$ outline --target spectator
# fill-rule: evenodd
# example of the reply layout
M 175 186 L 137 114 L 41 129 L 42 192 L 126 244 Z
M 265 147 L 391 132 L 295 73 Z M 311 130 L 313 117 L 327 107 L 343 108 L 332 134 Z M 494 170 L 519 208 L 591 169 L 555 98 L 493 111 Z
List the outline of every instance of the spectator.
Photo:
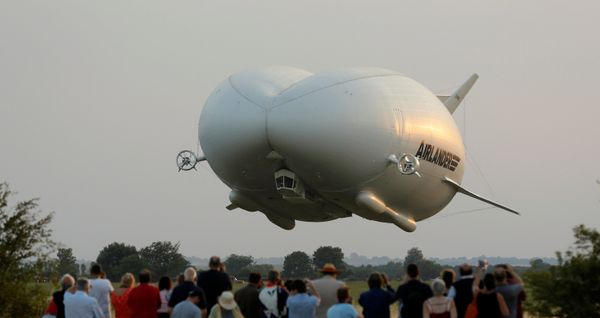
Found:
M 168 302 L 171 295 L 172 282 L 170 278 L 166 276 L 160 278 L 158 286 L 161 303 L 160 307 L 157 311 L 158 315 L 158 318 L 169 318 L 169 313 Z
M 218 302 L 212 308 L 208 317 L 209 318 L 244 318 L 236 302 L 235 302 L 233 293 L 229 291 L 224 291 L 218 298 Z
M 195 293 L 200 294 L 198 302 L 193 302 L 198 306 L 202 313 L 202 316 L 205 317 L 207 313 L 207 308 L 206 304 L 205 295 L 202 289 L 197 287 L 194 282 L 197 274 L 196 269 L 192 267 L 188 267 L 184 272 L 184 281 L 180 284 L 175 287 L 172 292 L 168 303 L 168 307 L 172 310 L 181 302 L 189 298 L 190 292 L 195 291 Z
M 135 280 L 134 276 L 130 273 L 125 273 L 121 279 L 120 287 L 115 290 L 111 293 L 111 301 L 115 311 L 116 318 L 132 318 L 132 313 L 128 304 L 129 295 L 134 286 Z
M 291 294 L 287 300 L 288 316 L 290 318 L 316 318 L 316 310 L 321 301 L 319 293 L 313 283 L 307 280 L 306 282 L 302 280 L 296 280 L 292 283 Z M 307 290 L 307 283 L 314 292 L 314 295 L 308 295 Z M 337 297 L 337 290 L 336 292 L 336 299 Z
M 502 295 L 508 307 L 510 312 L 508 316 L 510 318 L 517 318 L 517 312 L 519 300 L 519 296 L 523 291 L 523 284 L 520 278 L 511 268 L 506 265 L 497 265 L 494 270 L 494 275 L 496 286 L 496 291 Z M 512 284 L 508 284 L 508 275 L 510 275 L 512 279 Z
M 484 289 L 479 289 L 480 278 L 484 268 L 480 267 L 473 283 L 474 296 L 476 299 L 478 318 L 499 318 L 508 316 L 510 312 L 502 295 L 495 290 L 496 286 L 493 274 L 489 273 L 485 275 L 483 282 Z
M 65 318 L 65 313 L 64 304 L 63 302 L 64 298 L 73 295 L 75 282 L 74 278 L 70 274 L 66 274 L 61 277 L 60 282 L 61 286 L 61 290 L 57 291 L 53 293 L 51 302 L 47 310 L 46 309 L 46 314 L 54 316 L 57 318 Z
M 262 286 L 262 281 L 261 274 L 253 272 L 249 274 L 248 283 L 245 287 L 237 291 L 234 296 L 236 302 L 239 306 L 242 313 L 245 318 L 260 318 L 261 314 L 261 303 L 259 299 L 259 290 Z
M 474 279 L 473 276 L 473 271 L 471 265 L 464 263 L 459 269 L 459 271 L 461 278 L 452 284 L 447 297 L 454 300 L 456 308 L 458 318 L 464 318 L 465 313 L 468 306 L 473 300 L 473 288 L 472 288 Z
M 287 312 L 286 308 L 286 304 L 288 296 L 288 290 L 281 285 L 280 273 L 275 270 L 271 270 L 268 274 L 266 286 L 259 292 L 259 298 L 264 309 L 264 317 L 269 318 L 278 318 L 286 316 Z
M 59 318 L 65 318 L 64 299 L 73 295 L 76 290 L 75 281 L 72 275 L 66 274 L 61 277 L 61 290 L 54 293 L 53 292 L 52 299 L 55 304 L 57 308 L 56 317 Z
M 204 294 L 201 289 L 196 287 L 195 289 L 190 291 L 186 300 L 178 303 L 173 310 L 171 314 L 171 318 L 198 318 L 205 317 L 205 310 L 203 314 L 203 311 L 198 307 L 200 301 L 204 301 Z
M 451 269 L 443 269 L 440 275 L 441 280 L 445 283 L 445 289 L 444 296 L 448 295 L 449 290 L 454 282 L 456 277 L 456 273 Z
M 158 288 L 150 284 L 151 276 L 150 272 L 147 270 L 142 270 L 138 276 L 140 284 L 131 291 L 129 295 L 128 304 L 132 313 L 131 318 L 157 318 L 157 310 L 161 304 L 160 294 Z
M 317 308 L 316 315 L 317 318 L 326 318 L 327 311 L 333 304 L 337 303 L 337 291 L 340 287 L 344 287 L 346 285 L 342 282 L 337 280 L 337 276 L 339 273 L 334 264 L 326 263 L 320 271 L 323 275 L 323 277 L 312 282 L 317 291 L 321 298 L 320 304 Z
M 77 279 L 77 290 L 74 295 L 64 298 L 65 318 L 106 318 L 96 299 L 88 295 L 91 286 L 89 281 L 84 278 Z
M 363 316 L 367 318 L 390 317 L 390 305 L 396 300 L 395 293 L 391 286 L 389 285 L 386 277 L 377 272 L 374 272 L 369 276 L 368 281 L 369 290 L 361 294 L 358 301 L 363 309 Z M 385 285 L 385 290 L 381 287 Z
M 112 312 L 110 300 L 110 296 L 114 289 L 110 281 L 104 278 L 105 274 L 102 270 L 101 264 L 93 264 L 90 269 L 90 273 L 93 278 L 89 281 L 90 287 L 89 295 L 97 300 L 99 305 L 102 310 L 104 317 L 111 318 L 111 312 Z
M 517 278 L 516 279 L 513 275 L 514 271 L 509 265 L 503 265 L 507 271 L 507 282 L 509 285 L 518 284 L 523 284 L 522 280 L 517 276 Z M 524 287 L 523 290 L 519 293 L 518 297 L 517 306 L 517 318 L 523 318 L 523 304 L 522 304 L 526 299 L 526 295 Z
M 428 299 L 432 297 L 433 295 L 431 288 L 426 284 L 420 281 L 419 274 L 419 270 L 416 264 L 408 264 L 406 271 L 405 283 L 399 286 L 396 293 L 396 297 L 399 301 L 401 306 L 400 313 L 402 318 L 423 318 L 423 303 Z
M 180 274 L 177 276 L 177 280 L 176 284 L 178 285 L 180 285 L 185 281 L 185 277 L 184 274 Z
M 423 318 L 456 318 L 457 316 L 456 308 L 453 300 L 448 298 L 443 295 L 446 290 L 446 282 L 440 279 L 435 279 L 432 283 L 432 288 L 434 296 L 426 300 L 423 305 Z
M 352 299 L 350 296 L 348 287 L 340 287 L 337 292 L 338 303 L 330 307 L 327 312 L 327 318 L 362 318 L 355 309 L 352 305 Z M 389 317 L 389 310 L 388 311 L 388 316 L 379 316 L 382 317 Z M 389 304 L 387 308 L 389 309 Z
M 223 291 L 228 291 L 232 289 L 231 281 L 226 273 L 220 270 L 225 270 L 218 256 L 212 256 L 209 261 L 209 270 L 199 273 L 197 285 L 203 290 L 205 294 L 207 307 L 212 308 L 217 302 L 217 297 L 222 294 Z

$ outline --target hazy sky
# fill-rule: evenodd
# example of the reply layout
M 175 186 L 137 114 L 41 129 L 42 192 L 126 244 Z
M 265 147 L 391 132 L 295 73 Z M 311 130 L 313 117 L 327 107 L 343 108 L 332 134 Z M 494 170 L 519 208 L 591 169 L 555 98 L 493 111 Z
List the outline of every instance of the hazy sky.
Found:
M 600 71 L 600 4 L 596 1 L 280 1 L 14 1 L 0 1 L 0 180 L 8 181 L 21 198 L 39 197 L 42 211 L 55 211 L 54 238 L 72 249 L 78 258 L 95 259 L 100 248 L 116 240 L 143 247 L 157 240 L 180 241 L 184 254 L 200 256 L 240 254 L 259 256 L 282 256 L 297 249 L 311 253 L 321 245 L 341 246 L 346 253 L 403 257 L 408 249 L 418 245 L 426 256 L 440 257 L 489 255 L 525 257 L 550 256 L 572 244 L 572 229 L 577 223 L 600 228 L 600 169 L 599 165 L 600 107 L 598 100 L 598 75 Z M 496 209 L 464 214 L 453 213 L 487 206 L 458 194 L 450 205 L 435 217 L 419 223 L 415 233 L 406 233 L 394 226 L 354 217 L 325 223 L 298 222 L 295 230 L 285 232 L 269 222 L 262 214 L 226 210 L 228 189 L 204 163 L 197 173 L 178 173 L 174 162 L 178 150 L 197 147 L 197 122 L 205 100 L 218 83 L 233 72 L 271 65 L 290 65 L 314 72 L 346 66 L 376 66 L 400 71 L 439 93 L 449 93 L 475 71 L 481 77 L 460 109 L 454 115 L 463 133 L 466 128 L 466 145 L 470 154 L 464 186 L 523 212 L 521 218 Z

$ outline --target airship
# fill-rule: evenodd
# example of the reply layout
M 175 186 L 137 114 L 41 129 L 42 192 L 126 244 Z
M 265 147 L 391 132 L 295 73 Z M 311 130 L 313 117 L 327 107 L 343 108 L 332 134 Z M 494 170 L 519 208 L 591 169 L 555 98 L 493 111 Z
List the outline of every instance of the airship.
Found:
M 478 78 L 477 73 L 473 75 L 450 96 L 437 96 L 418 82 L 398 72 L 380 68 L 346 68 L 314 73 L 292 67 L 277 66 L 253 71 L 243 71 L 230 76 L 217 86 L 207 99 L 200 115 L 198 134 L 201 153 L 184 150 L 177 155 L 177 165 L 180 171 L 194 169 L 198 162 L 206 161 L 219 179 L 231 189 L 227 209 L 262 213 L 274 224 L 286 230 L 294 229 L 296 221 L 323 222 L 356 215 L 369 220 L 393 224 L 405 231 L 415 231 L 417 222 L 438 214 L 453 198 L 457 192 L 516 214 L 515 210 L 472 192 L 462 185 L 466 162 L 463 140 L 452 115 Z

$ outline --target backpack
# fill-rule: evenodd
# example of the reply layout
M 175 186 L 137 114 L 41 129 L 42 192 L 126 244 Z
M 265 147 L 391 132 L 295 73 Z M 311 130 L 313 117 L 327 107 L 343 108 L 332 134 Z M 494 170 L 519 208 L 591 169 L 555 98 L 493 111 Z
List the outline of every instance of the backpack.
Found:
M 271 287 L 266 287 L 261 290 L 259 294 L 259 298 L 264 308 L 264 313 L 266 317 L 281 317 L 286 314 L 285 309 L 288 294 L 283 291 L 281 287 L 277 286 L 273 286 Z

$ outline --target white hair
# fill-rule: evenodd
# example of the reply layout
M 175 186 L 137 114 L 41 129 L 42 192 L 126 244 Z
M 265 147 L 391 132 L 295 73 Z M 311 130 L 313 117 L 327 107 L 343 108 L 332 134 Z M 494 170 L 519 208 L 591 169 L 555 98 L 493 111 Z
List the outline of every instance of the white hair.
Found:
M 432 289 L 435 296 L 443 295 L 444 291 L 445 293 L 446 287 L 444 281 L 438 278 L 437 278 L 433 280 L 432 285 Z
M 193 281 L 196 279 L 197 273 L 194 267 L 188 267 L 184 272 L 184 280 L 187 281 Z
M 60 280 L 60 284 L 64 287 L 66 286 L 69 287 L 74 285 L 75 284 L 75 280 L 73 276 L 67 273 L 62 276 Z M 68 285 L 66 282 L 66 281 L 68 278 L 70 282 Z

